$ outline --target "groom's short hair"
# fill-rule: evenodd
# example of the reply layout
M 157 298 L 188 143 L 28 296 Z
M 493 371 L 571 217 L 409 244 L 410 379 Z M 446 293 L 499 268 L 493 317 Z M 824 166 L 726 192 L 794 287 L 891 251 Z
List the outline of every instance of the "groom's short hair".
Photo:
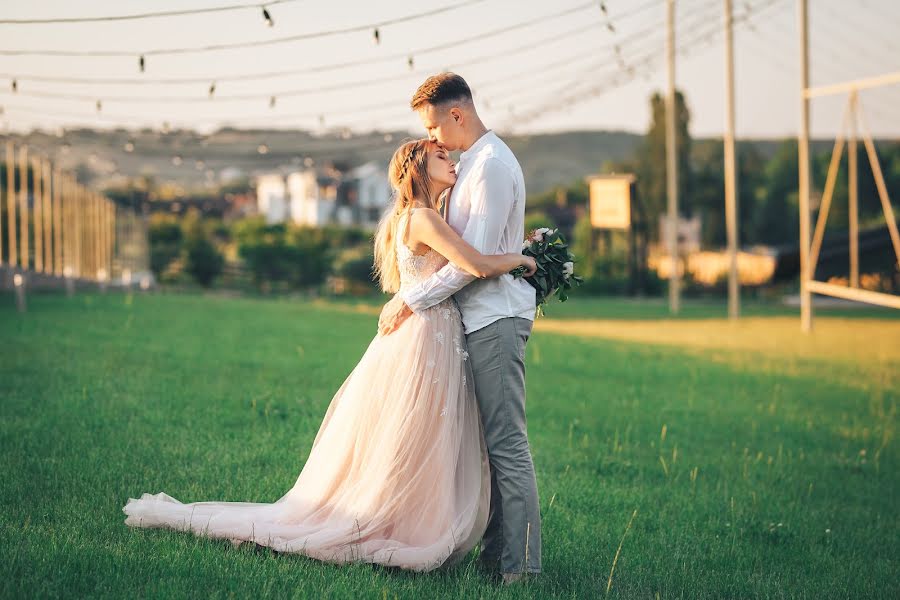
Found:
M 416 91 L 411 100 L 410 105 L 413 110 L 417 110 L 426 104 L 439 105 L 453 101 L 472 100 L 472 93 L 466 81 L 459 75 L 449 72 L 444 72 L 430 77 L 423 82 Z

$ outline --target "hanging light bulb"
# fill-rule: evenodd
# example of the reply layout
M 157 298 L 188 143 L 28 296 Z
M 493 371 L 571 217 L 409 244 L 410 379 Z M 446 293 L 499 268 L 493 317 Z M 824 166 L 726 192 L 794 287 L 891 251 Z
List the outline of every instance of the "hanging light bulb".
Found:
M 270 97 L 269 106 L 270 108 L 274 108 L 276 104 L 276 95 L 275 97 L 274 95 Z
M 101 112 L 102 110 L 102 102 L 99 100 L 97 100 L 96 103 L 96 108 L 97 112 Z
M 139 69 L 141 73 L 145 72 L 145 58 L 142 54 L 139 58 Z
M 134 151 L 135 147 L 133 141 L 129 139 L 127 143 L 124 145 L 124 149 L 126 153 L 131 153 Z
M 209 98 L 213 98 L 213 97 L 215 93 L 216 85 L 215 81 L 213 81 L 210 86 L 208 94 Z
M 606 15 L 607 13 L 607 8 L 604 1 L 603 3 L 602 0 L 599 4 L 600 9 L 603 14 Z
M 178 166 L 182 165 L 183 161 L 183 158 L 179 155 L 174 155 L 172 159 L 172 163 L 174 166 Z
M 375 28 L 373 34 L 373 38 L 376 45 L 380 44 L 380 33 L 378 28 Z
M 266 7 L 262 5 L 262 12 L 263 18 L 265 22 L 268 27 L 274 27 L 274 21 L 271 16 Z
M 11 86 L 12 92 L 15 93 L 18 91 L 18 86 L 16 78 L 12 79 Z
M 258 146 L 257 150 L 260 155 L 264 155 L 268 153 L 269 152 L 269 148 L 268 147 L 265 143 L 263 143 Z
M 325 124 L 325 119 L 324 115 L 319 115 L 319 122 L 320 126 L 324 126 Z
M 412 55 L 411 54 L 408 58 L 407 63 L 410 70 L 413 70 L 414 68 L 414 59 Z
M 606 26 L 608 30 L 612 33 L 614 33 L 616 32 L 615 28 L 612 24 L 611 22 L 607 22 Z

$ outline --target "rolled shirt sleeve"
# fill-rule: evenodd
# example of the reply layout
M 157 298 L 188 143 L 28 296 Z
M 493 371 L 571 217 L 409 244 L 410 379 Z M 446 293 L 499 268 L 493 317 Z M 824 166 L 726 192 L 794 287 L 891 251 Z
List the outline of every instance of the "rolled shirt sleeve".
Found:
M 495 158 L 489 157 L 483 162 L 475 166 L 467 181 L 470 205 L 470 214 L 462 238 L 482 254 L 491 255 L 498 253 L 502 235 L 509 222 L 509 216 L 515 202 L 515 181 L 508 167 Z M 473 281 L 476 277 L 452 263 L 448 263 L 427 279 L 401 292 L 401 298 L 416 313 L 433 306 L 449 297 Z

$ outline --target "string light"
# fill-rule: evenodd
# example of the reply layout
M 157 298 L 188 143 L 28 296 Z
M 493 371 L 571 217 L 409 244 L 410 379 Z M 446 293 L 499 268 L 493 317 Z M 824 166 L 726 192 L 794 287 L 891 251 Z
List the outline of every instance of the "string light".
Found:
M 141 73 L 145 72 L 145 58 L 142 54 L 139 58 L 139 69 Z
M 208 94 L 209 98 L 212 99 L 215 93 L 216 87 L 216 83 L 212 82 L 209 89 Z
M 102 111 L 102 102 L 99 100 L 97 100 L 96 103 L 96 110 L 98 113 Z
M 100 22 L 134 20 L 201 14 L 241 10 L 254 7 L 253 5 L 241 4 L 194 9 L 178 10 L 122 15 L 91 17 L 56 18 L 46 19 L 0 19 L 0 24 L 15 24 L 24 25 L 47 24 Z M 304 0 L 270 0 L 265 4 L 269 6 L 284 3 L 303 1 Z M 265 15 L 265 5 L 263 9 Z
M 266 24 L 270 28 L 274 26 L 274 21 L 272 18 L 265 5 L 260 8 L 262 8 L 262 12 L 263 18 Z
M 269 102 L 269 106 L 270 108 L 274 108 L 276 104 L 276 96 L 272 95 L 274 96 L 271 96 Z
M 410 55 L 407 60 L 408 67 L 410 70 L 414 70 L 414 59 L 412 55 Z
M 246 42 L 225 43 L 200 46 L 160 49 L 145 52 L 146 55 L 161 55 L 184 54 L 253 47 L 259 47 L 360 32 L 396 24 L 408 22 L 457 10 L 464 7 L 484 2 L 486 0 L 466 0 L 455 4 L 438 7 L 430 10 L 373 23 L 326 30 L 322 30 L 271 39 Z M 56 56 L 108 57 L 115 56 L 133 56 L 133 51 L 109 50 L 79 50 L 75 51 L 42 49 L 32 50 L 14 49 L 16 50 L 0 50 L 0 55 L 13 56 L 33 55 Z
M 18 90 L 18 84 L 16 79 L 12 79 L 11 84 L 11 88 L 13 93 L 16 93 Z
M 376 27 L 374 30 L 373 35 L 374 41 L 376 45 L 380 45 L 380 33 L 378 28 Z
M 465 38 L 417 49 L 411 54 L 407 52 L 389 55 L 370 56 L 359 60 L 347 61 L 279 71 L 245 73 L 231 76 L 223 75 L 214 79 L 225 81 L 246 81 L 277 78 L 308 73 L 330 73 L 334 71 L 381 63 L 386 63 L 405 58 L 412 69 L 415 55 L 429 54 L 450 49 L 455 49 L 458 45 L 481 41 L 576 13 L 592 6 L 592 3 L 582 5 L 543 15 Z M 106 77 L 94 78 L 46 76 L 26 76 L 26 79 L 33 81 L 84 84 L 139 84 L 144 85 L 202 83 L 208 81 L 209 77 L 129 78 L 110 78 Z M 558 40 L 561 36 L 565 37 L 594 30 L 595 24 L 587 23 L 575 28 L 537 40 L 533 40 L 506 51 L 515 52 L 526 50 L 538 45 Z M 633 16 L 656 6 L 656 0 L 638 6 L 633 10 L 620 16 L 622 18 Z M 494 53 L 473 60 L 454 64 L 458 67 L 473 64 L 478 64 L 498 54 Z M 13 77 L 1 73 L 0 77 Z

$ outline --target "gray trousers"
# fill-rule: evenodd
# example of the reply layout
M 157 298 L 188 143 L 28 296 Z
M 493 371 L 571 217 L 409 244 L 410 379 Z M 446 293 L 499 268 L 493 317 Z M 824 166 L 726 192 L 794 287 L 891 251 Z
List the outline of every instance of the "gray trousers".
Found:
M 466 336 L 467 344 L 491 467 L 491 500 L 489 521 L 482 541 L 481 560 L 488 564 L 498 563 L 502 573 L 541 572 L 541 540 L 539 500 L 533 464 L 527 437 L 525 407 L 525 347 L 532 330 L 533 322 L 516 316 L 501 319 Z

